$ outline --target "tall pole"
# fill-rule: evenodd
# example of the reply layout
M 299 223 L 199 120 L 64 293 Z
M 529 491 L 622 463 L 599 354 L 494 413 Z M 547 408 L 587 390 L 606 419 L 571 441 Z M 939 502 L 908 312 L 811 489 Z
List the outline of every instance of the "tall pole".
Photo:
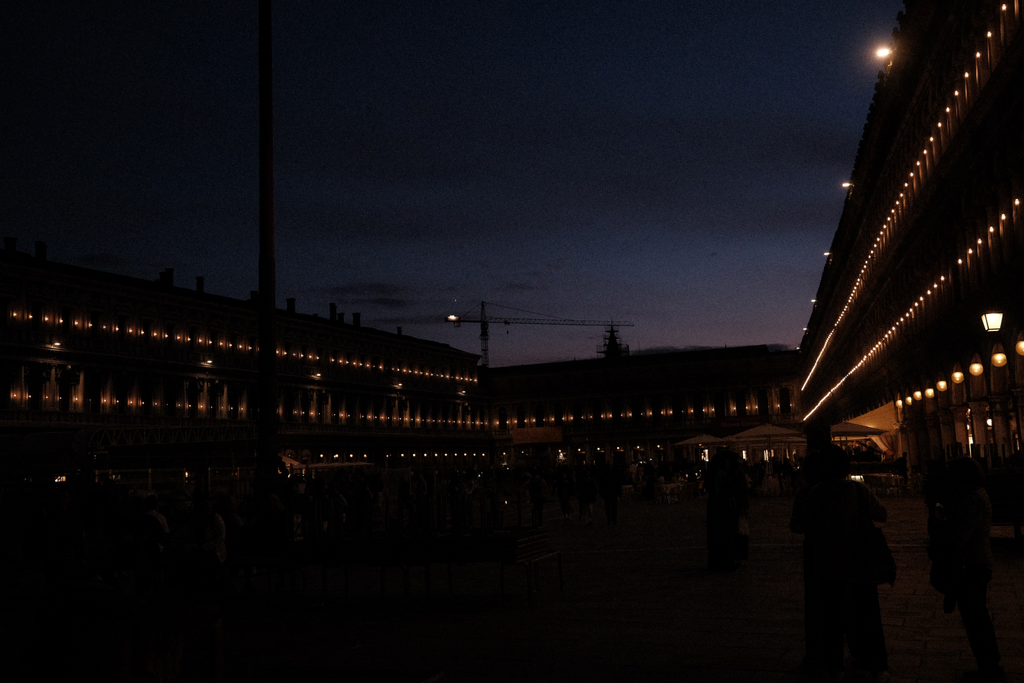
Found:
M 258 486 L 269 483 L 277 469 L 278 459 L 277 436 L 278 432 L 276 346 L 275 320 L 276 310 L 276 287 L 274 235 L 273 186 L 273 121 L 271 0 L 259 0 L 259 229 L 260 233 L 259 280 L 259 410 L 256 477 Z
M 481 367 L 489 367 L 489 324 L 486 315 L 485 302 L 482 301 L 480 311 L 480 330 L 481 352 Z

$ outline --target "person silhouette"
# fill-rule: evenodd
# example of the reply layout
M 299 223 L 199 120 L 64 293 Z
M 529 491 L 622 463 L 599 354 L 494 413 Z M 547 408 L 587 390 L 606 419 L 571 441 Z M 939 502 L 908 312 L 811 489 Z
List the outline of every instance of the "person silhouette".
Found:
M 887 654 L 876 583 L 863 577 L 863 563 L 859 549 L 866 516 L 872 521 L 885 522 L 887 510 L 868 488 L 859 482 L 848 480 L 849 456 L 841 447 L 830 444 L 808 459 L 817 482 L 795 500 L 791 529 L 806 536 L 804 540 L 806 668 L 812 678 L 837 680 L 844 669 L 844 643 L 848 645 L 855 669 L 865 672 L 874 682 L 889 681 Z

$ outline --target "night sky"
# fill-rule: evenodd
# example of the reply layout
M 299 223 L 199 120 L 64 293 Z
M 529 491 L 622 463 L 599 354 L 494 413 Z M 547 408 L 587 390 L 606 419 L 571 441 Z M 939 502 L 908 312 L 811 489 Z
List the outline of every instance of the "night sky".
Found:
M 901 0 L 658 1 L 315 1 L 274 3 L 277 303 L 294 296 L 298 312 L 327 315 L 329 301 L 364 324 L 479 352 L 478 328 L 444 323 L 447 313 L 476 315 L 481 299 L 517 309 L 488 308 L 492 315 L 629 320 L 621 335 L 633 352 L 766 343 L 792 348 L 799 343 L 838 219 L 880 64 L 873 51 L 890 40 Z M 201 274 L 208 292 L 244 299 L 258 287 L 258 94 L 256 1 L 59 2 L 8 0 L 0 5 L 0 232 L 31 252 L 37 239 L 48 243 L 49 259 L 154 280 L 163 268 L 175 268 L 176 285 L 191 287 Z M 494 325 L 490 336 L 492 366 L 594 357 L 602 327 Z

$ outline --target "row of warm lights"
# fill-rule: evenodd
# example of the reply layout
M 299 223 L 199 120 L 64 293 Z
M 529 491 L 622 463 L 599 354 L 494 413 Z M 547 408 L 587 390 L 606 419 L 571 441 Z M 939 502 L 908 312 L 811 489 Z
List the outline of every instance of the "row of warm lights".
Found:
M 148 335 L 156 339 L 167 339 L 171 336 L 164 332 L 152 331 Z M 109 329 L 114 332 L 120 331 L 119 325 L 109 325 L 103 324 L 100 328 L 105 330 Z M 213 344 L 212 339 L 199 337 L 197 343 L 208 346 Z M 127 330 L 129 334 L 135 335 L 136 334 L 143 335 L 147 334 L 142 330 L 131 327 Z M 253 346 L 245 346 L 239 342 L 237 348 L 243 350 L 252 350 Z M 74 327 L 82 327 L 81 321 L 75 320 Z M 14 319 L 19 317 L 18 311 L 15 311 L 11 314 Z M 89 322 L 85 324 L 85 328 L 93 328 L 93 323 Z M 182 341 L 182 335 L 176 335 L 176 341 Z M 233 348 L 237 346 L 229 342 L 226 347 Z M 33 314 L 28 314 L 27 319 L 33 319 Z M 44 321 L 50 321 L 49 316 L 44 316 Z M 63 324 L 63 319 L 57 319 L 58 324 Z M 188 337 L 184 339 L 190 343 L 193 339 Z M 225 346 L 225 342 L 221 341 L 220 346 Z
M 418 425 L 422 423 L 433 423 L 456 424 L 460 421 L 456 419 L 443 420 L 424 418 L 396 417 L 395 421 L 402 423 L 410 423 L 414 422 Z M 385 419 L 384 415 L 365 414 L 360 416 L 361 419 L 368 419 L 372 420 Z M 301 411 L 297 408 L 293 410 L 293 414 L 309 415 L 314 418 L 318 413 L 315 411 Z M 334 416 L 340 420 L 346 420 L 351 416 L 346 413 L 335 413 Z M 479 420 L 470 420 L 466 422 L 472 425 L 483 426 L 486 422 Z M 609 413 L 598 416 L 606 419 L 612 419 L 612 414 Z M 569 415 L 564 418 L 569 422 L 574 422 L 574 416 Z M 500 427 L 500 420 L 493 420 L 493 427 Z M 15 390 L 11 395 L 13 399 L 17 399 L 19 394 Z M 128 404 L 135 405 L 134 399 L 129 399 Z M 532 418 L 530 424 L 538 424 L 537 420 Z M 153 406 L 160 406 L 159 402 L 153 402 Z M 145 405 L 145 401 L 139 401 L 139 405 Z M 192 408 L 192 404 L 188 404 L 186 408 Z M 177 407 L 181 408 L 181 403 L 177 403 Z M 74 401 L 80 400 L 75 396 Z M 206 406 L 212 410 L 213 406 Z M 544 424 L 543 419 L 539 424 Z M 106 404 L 106 398 L 102 400 Z M 1021 344 L 1022 348 L 1024 348 L 1024 343 Z M 648 416 L 652 415 L 649 410 Z M 664 410 L 661 414 L 666 414 Z M 628 417 L 633 416 L 630 413 Z M 670 410 L 667 414 L 671 414 Z M 588 416 L 592 419 L 593 416 Z
M 904 404 L 912 405 L 914 401 L 920 401 L 924 398 L 934 398 L 936 389 L 926 388 L 923 392 L 919 390 L 914 391 L 904 399 L 897 399 L 896 404 L 901 408 Z M 994 367 L 1004 367 L 1008 361 L 1007 356 L 998 350 L 990 359 Z M 971 375 L 978 377 L 984 374 L 984 365 L 979 362 L 974 362 L 969 365 L 968 371 Z M 962 384 L 966 376 L 958 368 L 950 375 L 954 384 Z M 943 380 L 936 383 L 936 388 L 940 392 L 945 392 L 948 388 L 948 383 Z M 1017 343 L 1016 349 L 1020 355 L 1024 356 L 1024 341 Z
M 907 321 L 907 319 L 915 317 L 916 313 L 914 309 L 920 307 L 920 304 L 925 302 L 925 296 L 920 296 L 918 301 L 913 303 L 905 315 L 901 316 L 879 341 L 869 351 L 854 368 L 835 385 L 832 390 L 828 392 L 808 415 L 803 419 L 806 419 L 839 388 L 852 373 L 866 362 L 871 356 L 875 355 L 890 338 L 894 337 L 900 325 Z M 938 290 L 940 284 L 935 282 L 932 289 L 926 290 L 925 295 L 932 296 L 933 290 Z M 974 255 L 974 248 L 968 248 L 965 256 Z M 817 360 L 815 365 L 805 381 L 804 388 L 817 365 Z M 1014 207 L 1020 207 L 1020 199 L 1014 199 Z M 1006 214 L 1000 214 L 1000 222 L 1007 220 Z M 995 233 L 994 226 L 989 226 L 989 233 Z M 983 240 L 977 239 L 979 248 L 984 244 Z M 939 281 L 945 283 L 945 276 L 940 276 Z M 958 258 L 958 264 L 963 264 L 963 258 Z M 822 357 L 819 353 L 818 361 Z M 986 321 L 986 330 L 989 325 Z M 823 347 L 821 354 L 825 352 Z
M 453 377 L 450 373 L 431 372 L 426 370 L 412 370 L 408 368 L 401 368 L 400 373 L 442 377 L 449 380 Z M 368 362 L 350 361 L 340 357 L 331 359 L 332 363 L 349 364 L 359 367 L 374 368 L 372 364 Z M 220 347 L 235 348 L 245 351 L 253 351 L 253 345 L 235 344 L 221 340 L 217 343 Z M 318 362 L 320 358 L 319 355 L 291 352 L 291 356 Z M 456 374 L 454 378 L 458 381 L 468 381 L 479 382 L 477 377 L 468 375 L 464 376 Z M 209 338 L 198 337 L 197 344 L 209 346 L 213 344 L 213 340 Z M 169 339 L 169 334 L 153 331 L 150 335 L 154 338 Z M 277 350 L 277 356 L 288 355 L 287 351 Z M 120 331 L 119 327 L 115 325 L 109 328 L 113 331 Z M 183 335 L 175 335 L 176 341 L 182 341 Z M 129 328 L 128 333 L 136 334 L 135 328 Z M 377 364 L 376 369 L 384 370 L 383 364 Z M 192 337 L 185 337 L 184 341 L 191 342 Z M 12 312 L 12 317 L 17 318 L 18 312 Z M 102 329 L 108 329 L 108 325 L 102 325 Z M 75 327 L 80 325 L 79 321 L 75 321 Z M 32 319 L 33 315 L 29 314 L 27 319 Z M 93 327 L 92 323 L 88 323 L 87 327 Z M 138 330 L 138 334 L 144 334 L 142 330 Z M 48 315 L 44 320 L 49 321 Z M 64 323 L 61 318 L 60 323 Z
M 915 316 L 915 308 L 925 301 L 924 296 L 920 296 L 918 301 L 909 308 L 907 314 L 903 315 L 869 351 L 818 403 L 812 411 L 805 416 L 805 420 L 811 416 L 844 382 L 851 375 L 865 363 L 870 357 L 875 355 L 890 338 L 894 337 L 900 325 Z M 973 249 L 967 249 L 967 255 L 974 254 Z M 932 289 L 927 289 L 926 294 L 931 297 Z M 1020 200 L 1015 198 L 1015 206 L 1019 206 Z M 933 284 L 933 288 L 937 290 L 939 286 L 937 282 Z M 940 276 L 939 280 L 945 283 L 945 276 Z M 1000 220 L 1006 220 L 1006 215 L 1002 214 Z M 964 259 L 960 258 L 957 263 L 962 264 Z M 982 240 L 978 239 L 978 244 L 982 245 Z M 990 227 L 990 232 L 994 232 L 994 228 Z
M 425 452 L 419 455 L 423 457 L 442 457 L 441 453 L 429 453 Z M 476 457 L 487 454 L 480 454 L 475 452 L 471 454 L 465 452 L 461 453 L 462 457 Z M 449 455 L 455 457 L 459 457 L 460 453 L 444 453 L 443 457 L 449 457 Z M 414 458 L 418 456 L 417 452 L 410 455 Z M 406 457 L 406 453 L 401 453 L 399 457 Z M 387 454 L 386 457 L 388 458 L 392 457 L 392 454 Z
M 875 251 L 881 249 L 886 229 L 896 227 L 890 215 L 883 225 L 864 262 L 845 305 L 833 326 L 832 331 L 826 339 L 816 360 L 803 383 L 802 389 L 807 386 L 828 346 L 829 342 L 856 298 L 857 293 L 864 283 L 864 278 L 870 262 L 875 256 Z M 880 57 L 888 56 L 889 51 L 886 47 L 877 51 Z M 901 201 L 895 200 L 894 207 L 901 207 Z M 910 191 L 909 182 L 904 182 L 904 188 Z M 843 187 L 852 187 L 852 183 L 843 183 Z M 954 90 L 954 97 L 959 97 L 959 90 Z M 922 155 L 927 157 L 927 149 L 923 149 Z M 921 166 L 921 161 L 917 160 L 914 166 Z M 934 142 L 934 136 L 929 136 L 929 142 Z M 950 114 L 950 108 L 946 106 L 945 112 Z M 937 127 L 942 128 L 942 122 L 938 121 Z M 914 178 L 914 172 L 909 172 L 909 177 Z M 965 71 L 964 77 L 969 79 L 969 74 Z M 891 213 L 896 215 L 896 209 L 892 208 Z M 902 192 L 898 195 L 902 198 L 906 195 Z M 986 37 L 991 38 L 992 35 L 990 31 Z M 978 52 L 975 57 L 980 57 L 982 53 Z M 1001 8 L 1006 11 L 1006 4 Z M 904 200 L 909 203 L 909 196 Z M 889 222 L 893 225 L 885 225 Z
M 854 372 L 864 365 L 877 351 L 885 339 L 878 343 L 827 393 L 803 419 L 807 420 L 819 409 L 821 405 L 837 391 Z M 1002 316 L 1002 313 L 987 313 L 981 317 L 986 330 L 991 331 L 998 331 Z M 1007 364 L 1008 358 L 997 345 L 997 350 L 992 354 L 991 361 L 994 367 L 1002 367 Z M 968 369 L 973 376 L 981 376 L 984 372 L 984 367 L 981 363 L 973 362 Z M 964 381 L 964 374 L 957 368 L 952 374 L 953 382 L 958 384 Z M 1015 348 L 1018 355 L 1024 357 L 1024 340 L 1017 342 Z M 884 337 L 892 336 L 900 322 L 905 320 L 906 316 L 902 316 Z M 937 385 L 940 391 L 945 391 L 947 384 L 942 380 Z M 907 399 L 911 400 L 916 397 L 920 401 L 919 391 Z M 927 393 L 932 389 L 926 389 L 926 395 L 930 397 L 934 394 Z

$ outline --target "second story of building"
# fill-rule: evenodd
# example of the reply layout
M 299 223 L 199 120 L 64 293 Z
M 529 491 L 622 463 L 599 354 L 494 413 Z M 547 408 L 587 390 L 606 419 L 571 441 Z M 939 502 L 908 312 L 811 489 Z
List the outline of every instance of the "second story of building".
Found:
M 799 356 L 797 351 L 771 351 L 766 345 L 652 354 L 489 369 L 483 377 L 484 388 L 492 403 L 492 416 L 500 430 L 554 426 L 573 431 L 664 428 L 675 431 L 712 430 L 727 434 L 761 422 L 790 422 L 798 418 L 796 382 Z

